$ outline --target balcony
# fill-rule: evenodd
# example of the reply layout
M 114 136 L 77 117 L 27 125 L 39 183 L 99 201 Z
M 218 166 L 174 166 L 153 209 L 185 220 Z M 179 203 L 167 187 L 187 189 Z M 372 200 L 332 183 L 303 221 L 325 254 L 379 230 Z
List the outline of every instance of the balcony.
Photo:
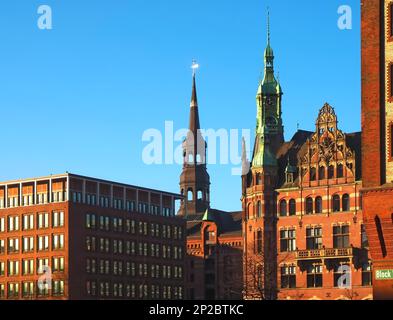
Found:
M 333 248 L 325 249 L 327 248 L 323 249 L 301 250 L 296 251 L 296 259 L 299 260 L 306 260 L 323 259 L 346 258 L 352 258 L 353 256 L 353 248 Z

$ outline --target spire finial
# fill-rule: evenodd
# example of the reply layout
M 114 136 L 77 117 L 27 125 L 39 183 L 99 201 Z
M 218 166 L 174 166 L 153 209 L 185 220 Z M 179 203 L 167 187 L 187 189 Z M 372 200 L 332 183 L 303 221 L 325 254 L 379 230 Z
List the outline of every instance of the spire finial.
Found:
M 197 105 L 197 101 L 196 84 L 196 79 L 195 81 L 196 75 L 196 71 L 199 67 L 199 64 L 195 61 L 197 60 L 193 60 L 192 63 L 192 67 L 191 65 L 192 71 L 193 80 L 192 89 L 191 106 L 195 106 Z
M 195 77 L 196 71 L 198 68 L 199 70 L 199 65 L 195 59 L 192 61 L 192 64 L 191 66 L 193 77 Z
M 270 47 L 270 9 L 271 8 L 267 7 L 267 26 L 268 44 Z

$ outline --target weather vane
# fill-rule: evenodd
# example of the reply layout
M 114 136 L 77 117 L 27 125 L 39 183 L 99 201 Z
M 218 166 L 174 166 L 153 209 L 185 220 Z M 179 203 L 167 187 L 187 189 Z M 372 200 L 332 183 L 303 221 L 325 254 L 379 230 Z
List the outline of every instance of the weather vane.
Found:
M 199 65 L 195 59 L 192 61 L 192 65 L 191 68 L 193 71 L 193 76 L 195 76 L 197 68 L 198 69 L 199 69 Z

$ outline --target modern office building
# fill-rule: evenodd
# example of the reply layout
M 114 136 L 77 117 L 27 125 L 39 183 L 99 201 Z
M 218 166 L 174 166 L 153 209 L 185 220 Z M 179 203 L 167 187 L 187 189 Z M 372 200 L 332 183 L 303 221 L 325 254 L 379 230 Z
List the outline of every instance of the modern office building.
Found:
M 0 299 L 184 299 L 185 230 L 185 221 L 175 216 L 175 201 L 181 198 L 176 194 L 66 173 L 39 178 L 0 182 Z

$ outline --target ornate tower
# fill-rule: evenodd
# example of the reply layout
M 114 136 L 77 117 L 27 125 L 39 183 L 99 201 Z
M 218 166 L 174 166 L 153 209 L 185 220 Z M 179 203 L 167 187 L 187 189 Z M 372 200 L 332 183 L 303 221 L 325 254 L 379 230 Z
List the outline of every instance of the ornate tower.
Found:
M 250 171 L 243 171 L 243 234 L 245 238 L 246 248 L 244 255 L 244 267 L 245 299 L 275 299 L 277 294 L 276 239 L 276 203 L 275 190 L 278 180 L 278 165 L 276 157 L 276 153 L 284 141 L 281 113 L 281 104 L 282 92 L 281 87 L 274 74 L 274 54 L 270 42 L 270 23 L 268 15 L 267 36 L 267 45 L 264 56 L 264 78 L 259 84 L 256 98 L 257 108 L 256 134 Z
M 180 184 L 181 194 L 185 197 L 181 204 L 178 214 L 184 216 L 199 214 L 203 214 L 210 206 L 210 178 L 206 166 L 206 151 L 207 145 L 201 134 L 200 129 L 196 84 L 196 76 L 194 71 L 192 85 L 192 92 L 190 108 L 189 130 L 186 138 L 183 144 L 183 169 L 180 178 Z
M 375 299 L 393 299 L 393 0 L 362 0 L 362 154 L 363 212 L 373 265 L 373 287 Z
M 257 108 L 257 113 L 256 134 L 259 139 L 262 137 L 266 143 L 270 144 L 271 153 L 275 154 L 278 149 L 284 141 L 283 127 L 281 113 L 282 115 L 282 109 L 281 102 L 283 93 L 280 85 L 274 74 L 274 53 L 270 43 L 270 19 L 268 14 L 268 23 L 267 27 L 268 31 L 267 38 L 267 46 L 264 55 L 264 78 L 259 84 L 256 98 Z

